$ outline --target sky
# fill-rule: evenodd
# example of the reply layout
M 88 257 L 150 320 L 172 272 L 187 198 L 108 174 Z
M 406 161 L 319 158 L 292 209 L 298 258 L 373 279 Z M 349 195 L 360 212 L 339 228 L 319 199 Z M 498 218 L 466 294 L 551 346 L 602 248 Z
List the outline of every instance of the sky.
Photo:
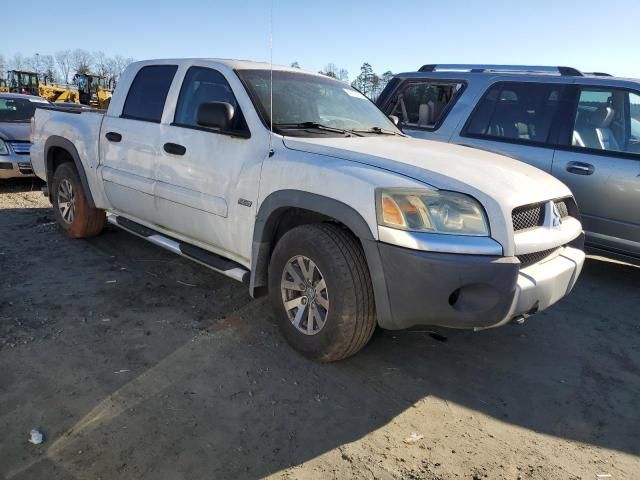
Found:
M 25 34 L 24 16 L 12 23 L 4 16 L 0 53 L 9 59 L 18 51 L 24 55 L 51 54 L 58 50 L 79 48 L 138 59 L 184 57 L 216 57 L 269 61 L 270 13 L 273 1 L 273 63 L 288 65 L 297 60 L 303 69 L 318 71 L 330 62 L 349 71 L 350 79 L 354 80 L 363 62 L 369 62 L 376 73 L 414 71 L 426 63 L 470 63 L 532 65 L 566 65 L 585 71 L 604 71 L 615 75 L 640 78 L 640 60 L 638 56 L 638 28 L 640 24 L 640 0 L 538 0 L 521 2 L 489 0 L 478 2 L 468 0 L 446 1 L 316 0 L 312 2 L 287 0 L 194 1 L 110 0 L 106 2 L 85 2 L 64 10 L 64 17 L 50 22 L 37 21 L 33 30 Z M 51 1 L 30 0 L 29 11 L 46 12 L 51 9 Z

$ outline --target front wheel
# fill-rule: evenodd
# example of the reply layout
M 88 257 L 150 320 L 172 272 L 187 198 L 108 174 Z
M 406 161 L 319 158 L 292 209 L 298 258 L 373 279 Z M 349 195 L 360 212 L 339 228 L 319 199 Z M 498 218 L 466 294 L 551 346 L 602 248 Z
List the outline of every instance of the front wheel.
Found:
M 336 361 L 354 355 L 368 343 L 376 326 L 375 308 L 371 280 L 362 249 L 355 238 L 345 229 L 333 224 L 313 224 L 296 227 L 285 234 L 276 245 L 269 267 L 269 293 L 282 332 L 290 344 L 307 357 L 324 362 Z
M 54 212 L 57 222 L 67 235 L 73 238 L 84 238 L 94 236 L 100 233 L 104 227 L 106 216 L 104 210 L 92 208 L 87 199 L 78 174 L 73 163 L 64 163 L 55 170 L 50 188 L 52 192 L 52 200 Z

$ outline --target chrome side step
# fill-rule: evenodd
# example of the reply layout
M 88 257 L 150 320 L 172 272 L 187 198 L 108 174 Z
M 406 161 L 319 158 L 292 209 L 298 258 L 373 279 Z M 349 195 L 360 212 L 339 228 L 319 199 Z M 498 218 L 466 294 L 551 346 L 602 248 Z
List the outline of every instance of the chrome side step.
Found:
M 112 214 L 107 216 L 107 221 L 116 226 L 167 250 L 196 262 L 202 265 L 237 281 L 248 284 L 250 275 L 248 270 L 239 264 L 226 258 L 190 244 L 176 240 L 161 234 L 156 231 L 121 216 Z

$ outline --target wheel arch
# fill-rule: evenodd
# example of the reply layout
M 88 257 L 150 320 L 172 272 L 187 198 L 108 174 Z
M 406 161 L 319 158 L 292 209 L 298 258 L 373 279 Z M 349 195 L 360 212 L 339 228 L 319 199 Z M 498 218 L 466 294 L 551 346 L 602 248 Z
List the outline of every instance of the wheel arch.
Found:
M 257 213 L 253 236 L 252 251 L 252 264 L 250 278 L 250 294 L 255 298 L 266 294 L 268 282 L 268 269 L 271 255 L 279 237 L 288 230 L 302 224 L 329 221 L 339 223 L 349 230 L 362 245 L 372 282 L 378 320 L 380 324 L 391 317 L 386 284 L 379 252 L 377 242 L 369 226 L 360 213 L 350 206 L 337 200 L 317 194 L 295 190 L 281 190 L 268 195 L 261 204 Z
M 51 136 L 46 140 L 44 151 L 46 178 L 47 184 L 51 186 L 51 181 L 56 168 L 59 164 L 68 162 L 74 164 L 78 173 L 84 192 L 90 207 L 94 208 L 96 207 L 81 160 L 76 148 L 72 142 L 64 137 L 56 136 Z M 49 199 L 51 200 L 52 191 L 49 187 Z

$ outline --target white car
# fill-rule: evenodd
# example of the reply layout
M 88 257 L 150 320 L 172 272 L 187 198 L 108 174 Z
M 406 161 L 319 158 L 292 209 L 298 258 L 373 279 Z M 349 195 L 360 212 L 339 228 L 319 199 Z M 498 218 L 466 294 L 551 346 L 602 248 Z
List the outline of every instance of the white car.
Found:
M 283 332 L 292 345 L 307 356 L 324 362 L 342 359 L 359 351 L 370 339 L 375 327 L 401 329 L 423 324 L 480 330 L 520 320 L 557 302 L 572 289 L 584 263 L 582 226 L 570 191 L 562 183 L 542 171 L 506 157 L 469 148 L 408 138 L 371 102 L 348 85 L 333 79 L 295 69 L 245 61 L 177 59 L 137 62 L 126 68 L 107 112 L 60 111 L 53 108 L 38 109 L 34 123 L 32 157 L 35 173 L 49 183 L 49 193 L 58 222 L 70 236 L 78 238 L 99 234 L 106 220 L 154 243 L 247 284 L 253 297 L 269 293 Z

